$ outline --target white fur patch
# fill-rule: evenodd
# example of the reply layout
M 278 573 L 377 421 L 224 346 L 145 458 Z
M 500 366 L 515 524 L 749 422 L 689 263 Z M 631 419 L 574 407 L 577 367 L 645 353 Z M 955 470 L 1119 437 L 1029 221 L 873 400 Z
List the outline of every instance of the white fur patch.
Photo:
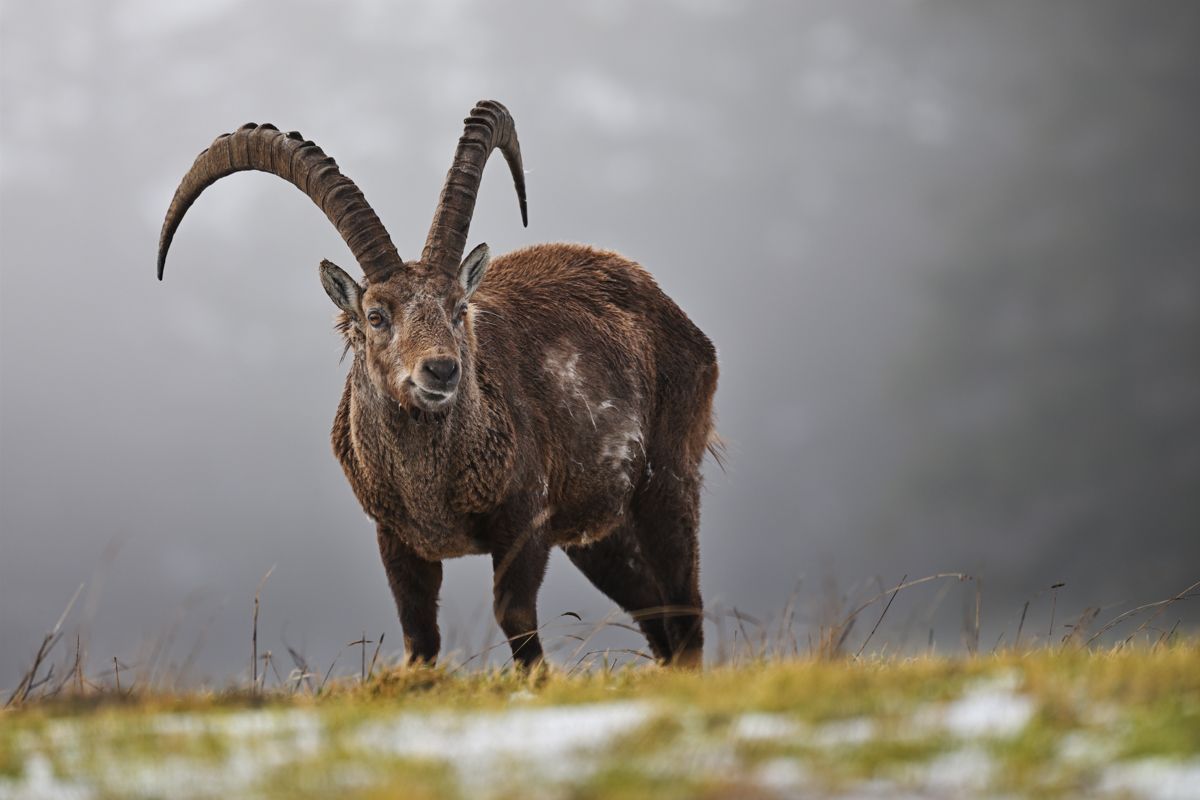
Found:
M 620 471 L 625 482 L 629 483 L 630 479 L 625 470 L 625 465 L 634 459 L 638 450 L 642 450 L 642 432 L 639 422 L 632 417 L 626 417 L 602 438 L 599 463 Z
M 644 454 L 643 435 L 638 417 L 622 410 L 614 399 L 595 400 L 585 392 L 585 376 L 579 368 L 580 352 L 559 346 L 546 352 L 543 369 L 560 385 L 564 395 L 563 404 L 572 418 L 576 418 L 575 407 L 581 407 L 591 427 L 598 435 L 596 462 L 598 466 L 618 472 L 623 483 L 627 486 L 633 484 L 627 468 L 639 453 Z M 637 407 L 636 397 L 633 408 Z
M 569 354 L 559 351 L 549 351 L 546 356 L 544 363 L 545 370 L 556 378 L 565 391 L 569 393 L 575 393 L 579 388 L 580 380 L 577 368 L 579 353 L 575 352 Z
M 556 378 L 564 393 L 568 398 L 577 399 L 587 413 L 591 426 L 596 429 L 596 421 L 592 402 L 585 392 L 583 386 L 583 380 L 578 369 L 580 354 L 576 352 L 551 351 L 547 355 L 544 362 L 544 367 L 546 371 Z M 574 418 L 574 413 L 569 402 L 566 407 L 570 415 Z

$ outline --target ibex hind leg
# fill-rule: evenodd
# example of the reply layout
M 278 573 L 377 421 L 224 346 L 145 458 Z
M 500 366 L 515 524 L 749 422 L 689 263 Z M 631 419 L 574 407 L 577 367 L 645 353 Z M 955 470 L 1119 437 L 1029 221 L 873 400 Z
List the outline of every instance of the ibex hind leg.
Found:
M 669 662 L 680 666 L 699 667 L 702 661 L 703 641 L 703 606 L 699 583 L 699 547 L 698 543 L 700 478 L 696 469 L 678 471 L 664 466 L 640 487 L 634 498 L 635 529 L 642 554 L 661 587 L 666 608 L 662 618 L 669 642 Z
M 646 637 L 654 657 L 660 661 L 669 661 L 673 651 L 664 621 L 656 611 L 666 604 L 656 575 L 650 568 L 641 552 L 639 541 L 630 524 L 619 527 L 598 542 L 584 546 L 565 547 L 564 552 L 594 586 L 615 602 L 635 619 Z

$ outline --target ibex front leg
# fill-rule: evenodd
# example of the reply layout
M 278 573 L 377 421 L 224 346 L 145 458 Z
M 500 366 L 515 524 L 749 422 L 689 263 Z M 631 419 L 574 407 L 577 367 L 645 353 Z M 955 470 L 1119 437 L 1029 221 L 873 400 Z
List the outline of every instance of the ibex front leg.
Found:
M 536 603 L 537 595 L 544 577 L 550 550 L 541 540 L 536 531 L 527 529 L 512 539 L 506 538 L 505 544 L 493 552 L 494 580 L 494 612 L 497 621 L 510 643 L 514 661 L 527 667 L 539 663 L 544 655 L 538 632 L 538 621 Z
M 408 662 L 435 662 L 440 649 L 440 635 L 437 620 L 438 597 L 442 580 L 442 562 L 424 560 L 417 555 L 394 533 L 380 524 L 377 529 L 379 547 L 401 623 Z

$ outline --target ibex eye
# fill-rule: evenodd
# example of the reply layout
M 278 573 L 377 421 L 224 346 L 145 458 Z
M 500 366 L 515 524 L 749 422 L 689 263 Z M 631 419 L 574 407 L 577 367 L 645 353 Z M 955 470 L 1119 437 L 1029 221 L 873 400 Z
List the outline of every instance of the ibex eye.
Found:
M 465 318 L 467 309 L 467 305 L 464 303 L 456 307 L 454 314 L 453 321 L 455 325 L 461 325 Z
M 377 311 L 372 311 L 368 313 L 367 318 L 368 322 L 375 328 L 381 328 L 385 324 L 385 320 L 382 314 Z

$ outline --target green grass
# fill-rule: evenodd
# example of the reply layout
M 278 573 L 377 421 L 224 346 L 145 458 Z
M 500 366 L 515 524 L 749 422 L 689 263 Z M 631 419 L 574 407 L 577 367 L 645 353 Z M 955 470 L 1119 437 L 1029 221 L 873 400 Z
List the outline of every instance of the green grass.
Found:
M 919 794 L 950 779 L 949 797 L 989 791 L 1029 796 L 1090 795 L 1102 788 L 1123 785 L 1121 767 L 1154 759 L 1200 776 L 1200 642 L 1186 640 L 1169 646 L 1114 650 L 1050 649 L 967 658 L 775 659 L 694 673 L 643 667 L 567 675 L 560 671 L 454 673 L 448 670 L 388 668 L 364 683 L 344 678 L 317 694 L 198 691 L 184 694 L 98 692 L 39 700 L 0 713 L 0 799 L 40 776 L 56 787 L 83 788 L 92 797 L 519 797 L 536 785 L 540 796 L 573 798 L 644 797 L 770 797 L 814 789 L 835 795 L 875 781 Z M 608 734 L 559 751 L 556 737 L 573 737 L 595 725 L 611 725 Z M 1016 721 L 1001 718 L 1016 708 Z

